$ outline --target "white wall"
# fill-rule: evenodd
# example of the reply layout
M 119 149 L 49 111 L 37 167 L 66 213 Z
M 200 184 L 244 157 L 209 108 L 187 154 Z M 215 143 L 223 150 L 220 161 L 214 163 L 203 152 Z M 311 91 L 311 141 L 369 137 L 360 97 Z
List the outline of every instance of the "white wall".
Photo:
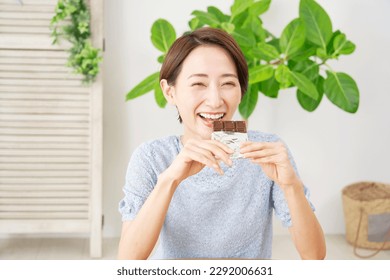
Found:
M 358 181 L 370 180 L 390 183 L 390 125 L 390 75 L 389 66 L 390 34 L 387 29 L 390 24 L 390 1 L 380 0 L 374 2 L 359 0 L 318 0 L 330 16 L 335 29 L 340 29 L 358 46 L 354 54 L 342 57 L 331 65 L 335 70 L 348 73 L 356 80 L 360 90 L 360 106 L 357 114 L 349 114 L 335 107 L 325 98 L 315 112 L 309 113 L 300 108 L 293 91 L 282 91 L 279 98 L 274 100 L 261 96 L 255 112 L 250 119 L 250 128 L 278 134 L 287 142 L 294 155 L 302 178 L 311 191 L 312 200 L 317 209 L 316 213 L 326 233 L 344 233 L 344 224 L 341 199 L 341 189 L 348 184 Z M 159 54 L 152 45 L 150 39 L 150 29 L 154 21 L 159 18 L 168 19 L 175 27 L 178 35 L 187 30 L 187 23 L 193 10 L 198 9 L 204 10 L 208 5 L 213 5 L 227 12 L 232 1 L 212 0 L 184 1 L 170 0 L 161 1 L 155 0 L 134 1 L 130 0 L 106 0 L 105 5 L 105 29 L 106 47 L 104 67 L 104 192 L 105 236 L 119 236 L 121 223 L 117 208 L 118 202 L 121 198 L 127 162 L 134 148 L 144 141 L 170 134 L 180 134 L 181 127 L 176 120 L 176 112 L 173 108 L 159 109 L 155 104 L 153 95 L 149 94 L 130 102 L 125 102 L 125 94 L 146 76 L 160 69 L 156 59 Z M 298 0 L 273 0 L 270 11 L 263 16 L 264 24 L 270 31 L 279 35 L 286 24 L 298 15 Z M 286 232 L 276 223 L 276 234 Z

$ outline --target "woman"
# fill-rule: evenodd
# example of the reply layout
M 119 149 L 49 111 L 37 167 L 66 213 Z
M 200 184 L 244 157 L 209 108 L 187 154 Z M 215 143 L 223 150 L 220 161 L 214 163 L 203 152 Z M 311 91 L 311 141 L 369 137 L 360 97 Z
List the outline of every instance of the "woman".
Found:
M 272 251 L 272 213 L 274 208 L 276 214 L 289 229 L 298 252 L 303 259 L 323 259 L 325 255 L 325 245 L 323 233 L 307 198 L 307 191 L 297 174 L 294 162 L 285 146 L 277 136 L 256 131 L 248 131 L 249 141 L 242 144 L 240 151 L 244 158 L 233 160 L 229 156 L 233 151 L 227 146 L 211 138 L 214 120 L 231 120 L 247 88 L 248 72 L 246 61 L 238 45 L 230 35 L 219 29 L 203 28 L 178 38 L 168 52 L 160 72 L 160 84 L 165 97 L 169 103 L 176 106 L 184 129 L 182 136 L 171 136 L 144 143 L 134 151 L 128 168 L 124 190 L 125 196 L 120 203 L 123 225 L 118 257 L 122 259 L 148 259 L 160 236 L 160 243 L 154 257 L 167 259 L 174 258 L 253 258 L 270 259 Z

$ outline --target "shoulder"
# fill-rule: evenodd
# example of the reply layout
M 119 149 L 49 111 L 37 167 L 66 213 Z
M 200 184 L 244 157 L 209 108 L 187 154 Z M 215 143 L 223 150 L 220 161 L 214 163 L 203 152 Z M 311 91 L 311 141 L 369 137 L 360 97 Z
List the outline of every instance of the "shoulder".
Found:
M 171 135 L 172 136 L 168 136 L 148 141 L 141 144 L 137 149 L 140 150 L 144 151 L 163 150 L 169 150 L 176 149 L 179 145 L 179 140 L 177 136 Z
M 282 141 L 282 140 L 278 135 L 270 133 L 267 133 L 259 131 L 253 130 L 249 130 L 248 133 L 248 137 L 250 141 L 257 142 L 275 142 Z
M 172 136 L 168 136 L 148 141 L 143 143 L 136 148 L 132 155 L 132 159 L 153 162 L 160 161 L 158 160 L 164 159 L 168 160 L 177 155 L 179 151 L 179 138 L 173 135 Z

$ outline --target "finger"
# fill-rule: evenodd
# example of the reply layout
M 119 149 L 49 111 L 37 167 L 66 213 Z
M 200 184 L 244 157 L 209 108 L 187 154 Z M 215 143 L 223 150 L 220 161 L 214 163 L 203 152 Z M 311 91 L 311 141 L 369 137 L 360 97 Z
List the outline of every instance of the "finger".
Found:
M 185 148 L 190 158 L 190 160 L 194 160 L 199 162 L 211 168 L 214 168 L 219 174 L 223 173 L 222 169 L 220 168 L 219 164 L 214 156 L 210 151 L 198 146 L 204 141 L 194 140 L 196 139 L 192 139 L 187 142 Z
M 204 155 L 194 151 L 189 151 L 188 154 L 192 161 L 195 161 L 200 163 L 203 164 L 203 165 L 213 169 L 218 173 L 222 175 L 223 175 L 223 171 L 217 162 Z
M 221 149 L 225 151 L 226 153 L 230 154 L 234 153 L 234 150 L 232 149 L 227 145 L 217 140 L 209 140 L 208 142 L 213 144 L 217 146 Z
M 245 141 L 240 144 L 240 148 L 242 148 L 251 144 L 252 143 L 254 142 L 249 141 Z
M 212 141 L 214 142 L 205 142 L 199 143 L 199 147 L 200 147 L 210 152 L 218 159 L 220 159 L 228 165 L 231 166 L 233 163 L 229 156 L 230 152 L 231 151 L 235 152 L 226 145 L 217 141 Z
M 212 153 L 212 152 L 199 146 L 195 145 L 191 147 L 190 147 L 192 152 L 196 152 L 194 153 L 201 155 L 208 160 L 215 164 L 217 163 L 217 161 L 215 157 Z
M 240 153 L 251 152 L 249 151 L 260 150 L 266 148 L 268 148 L 267 147 L 266 143 L 262 142 L 244 142 L 240 147 Z
M 204 151 L 200 149 L 197 152 L 196 148 L 187 151 L 187 156 L 192 160 L 200 163 L 210 168 L 212 168 L 218 173 L 222 175 L 223 173 L 223 171 L 219 165 L 216 159 L 212 156 L 207 155 Z
M 252 162 L 259 163 L 259 164 L 266 163 L 278 164 L 283 162 L 284 161 L 284 157 L 279 154 L 275 154 L 277 155 L 273 155 L 264 157 L 256 158 L 252 159 Z
M 266 149 L 262 150 L 257 150 L 250 152 L 244 152 L 240 151 L 244 158 L 253 159 L 261 158 L 266 157 L 273 156 L 278 154 L 278 151 L 276 151 L 273 149 Z
M 284 145 L 280 142 L 244 142 L 242 146 L 240 148 L 240 152 L 243 153 L 259 150 L 268 149 L 284 149 Z
M 226 145 L 218 141 L 214 140 L 205 140 L 207 141 L 201 140 L 192 140 L 188 146 L 200 148 L 205 150 L 205 151 L 201 152 L 206 155 L 205 152 L 206 151 L 208 152 L 206 156 L 211 156 L 224 161 L 227 165 L 231 166 L 233 163 L 229 155 L 231 153 L 235 151 L 233 150 Z M 211 155 L 209 154 L 208 153 L 211 153 Z M 197 151 L 200 152 L 200 150 Z

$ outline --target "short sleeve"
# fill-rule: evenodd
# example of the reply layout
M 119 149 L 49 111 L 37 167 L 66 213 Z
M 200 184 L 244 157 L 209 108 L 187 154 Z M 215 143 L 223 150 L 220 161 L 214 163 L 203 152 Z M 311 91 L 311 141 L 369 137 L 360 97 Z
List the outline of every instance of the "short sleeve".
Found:
M 153 168 L 150 154 L 146 145 L 144 144 L 136 149 L 133 153 L 127 168 L 125 184 L 123 188 L 124 195 L 123 199 L 119 203 L 119 211 L 122 216 L 122 221 L 125 221 L 134 219 L 138 212 L 153 189 L 157 181 L 157 176 Z
M 275 215 L 280 219 L 284 227 L 291 227 L 292 225 L 290 213 L 286 199 L 285 200 L 284 194 L 280 187 L 275 183 L 274 182 L 273 188 L 272 195 L 274 211 L 275 211 Z M 310 193 L 309 189 L 305 186 L 303 186 L 304 190 L 304 194 L 309 204 L 313 211 L 315 211 L 315 207 L 314 206 L 309 199 L 310 197 Z
M 287 202 L 285 198 L 284 194 L 282 190 L 279 186 L 279 185 L 275 183 L 273 184 L 272 195 L 273 205 L 275 213 L 275 214 L 281 221 L 284 227 L 290 227 L 292 226 L 291 217 Z M 313 211 L 315 211 L 315 207 L 314 206 L 309 199 L 310 198 L 310 194 L 309 189 L 305 186 L 303 186 L 304 190 L 304 194 L 309 204 Z M 299 173 L 297 169 L 296 164 L 289 149 L 285 143 L 284 143 L 287 149 L 290 161 L 294 169 L 298 176 L 299 178 Z M 279 138 L 277 141 L 281 141 Z

